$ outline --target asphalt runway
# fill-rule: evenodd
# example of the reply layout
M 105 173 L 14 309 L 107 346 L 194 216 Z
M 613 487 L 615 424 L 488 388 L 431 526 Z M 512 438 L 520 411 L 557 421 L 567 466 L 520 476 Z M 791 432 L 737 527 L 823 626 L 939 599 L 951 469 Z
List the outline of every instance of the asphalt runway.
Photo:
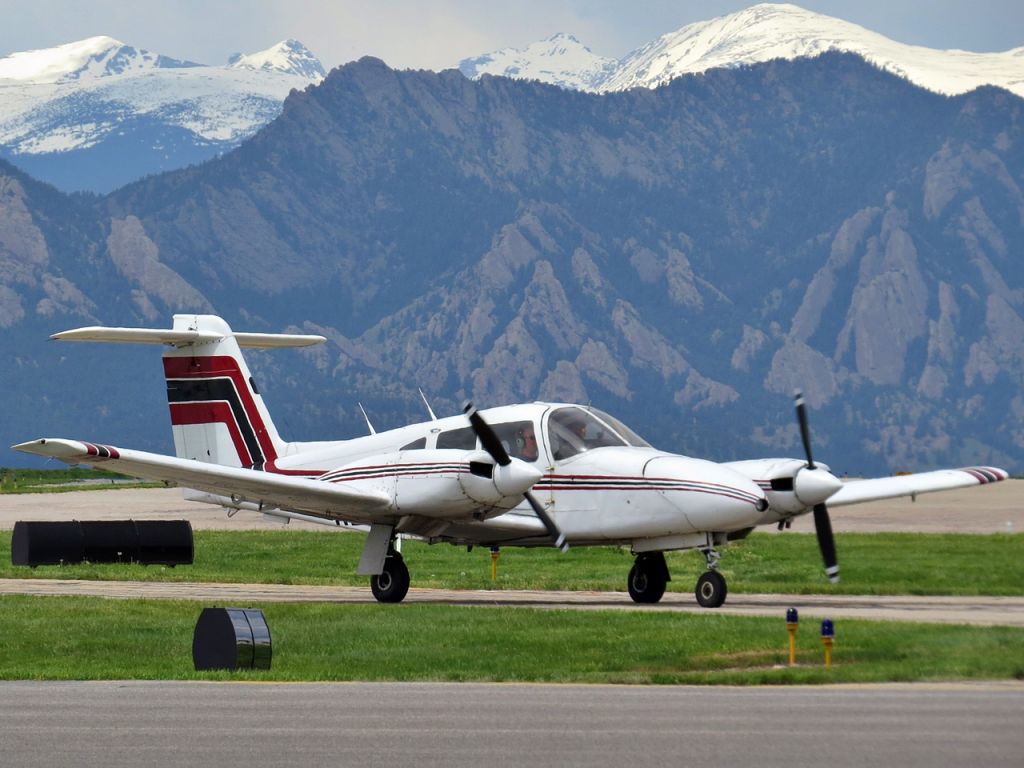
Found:
M 1024 684 L 845 686 L 758 688 L 395 683 L 285 684 L 157 682 L 0 682 L 0 753 L 4 764 L 24 768 L 113 768 L 144 765 L 249 768 L 253 766 L 431 766 L 504 768 L 508 766 L 741 766 L 898 766 L 905 768 L 956 766 L 1010 767 L 1024 764 Z

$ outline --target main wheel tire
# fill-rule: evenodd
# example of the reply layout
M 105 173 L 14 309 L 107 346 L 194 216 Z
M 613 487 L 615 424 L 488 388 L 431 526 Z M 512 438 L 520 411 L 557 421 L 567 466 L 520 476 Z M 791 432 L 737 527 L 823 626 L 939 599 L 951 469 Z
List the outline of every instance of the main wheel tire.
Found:
M 628 592 L 635 603 L 651 604 L 659 602 L 665 592 L 667 582 L 660 571 L 652 567 L 642 559 L 638 558 L 629 572 L 628 581 Z
M 409 572 L 400 555 L 393 555 L 385 558 L 384 569 L 382 573 L 371 577 L 371 590 L 376 600 L 383 603 L 397 603 L 402 601 L 407 594 L 410 584 Z
M 726 580 L 718 571 L 706 571 L 698 580 L 695 591 L 697 602 L 704 608 L 716 608 L 721 606 L 725 601 L 728 592 Z

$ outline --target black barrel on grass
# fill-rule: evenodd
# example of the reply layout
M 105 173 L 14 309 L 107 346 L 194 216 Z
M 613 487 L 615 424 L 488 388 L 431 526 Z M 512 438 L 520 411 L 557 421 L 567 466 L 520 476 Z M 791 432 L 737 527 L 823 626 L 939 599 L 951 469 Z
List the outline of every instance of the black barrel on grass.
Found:
M 18 521 L 14 527 L 11 550 L 13 565 L 31 566 L 80 563 L 84 561 L 92 563 L 127 563 L 175 565 L 192 563 L 194 556 L 193 534 L 189 521 L 92 521 L 32 522 Z
M 224 608 L 205 608 L 201 613 L 194 630 L 193 645 L 194 668 L 198 671 L 212 670 L 271 669 L 272 648 L 270 631 L 262 611 L 258 609 Z
M 69 563 L 81 563 L 84 557 L 84 546 L 81 527 L 77 521 L 59 522 L 35 522 L 17 521 L 13 529 L 11 548 L 12 565 L 21 566 L 54 565 Z
M 185 565 L 194 563 L 194 545 L 193 534 L 190 522 L 186 520 L 174 520 L 172 521 L 154 521 L 136 522 L 139 543 L 138 554 L 138 562 L 148 564 Z
M 116 521 L 83 521 L 79 523 L 82 530 L 84 560 L 93 563 L 115 563 L 138 562 L 139 538 L 135 522 L 131 520 L 118 520 Z

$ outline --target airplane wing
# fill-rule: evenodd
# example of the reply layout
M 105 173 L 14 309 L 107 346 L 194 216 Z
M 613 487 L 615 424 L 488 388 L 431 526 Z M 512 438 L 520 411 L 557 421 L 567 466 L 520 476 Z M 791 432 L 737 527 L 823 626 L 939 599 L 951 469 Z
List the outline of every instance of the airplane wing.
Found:
M 321 517 L 366 521 L 385 516 L 389 511 L 391 499 L 387 494 L 348 487 L 342 484 L 220 465 L 74 440 L 45 438 L 12 446 L 17 451 L 57 459 L 70 464 L 81 464 L 152 480 L 167 481 L 221 496 L 230 496 L 236 501 L 245 501 Z
M 949 469 L 883 478 L 849 481 L 826 501 L 829 508 L 878 500 L 916 495 L 926 493 L 998 482 L 1008 478 L 1008 473 L 1004 470 L 992 467 L 969 467 L 957 469 Z

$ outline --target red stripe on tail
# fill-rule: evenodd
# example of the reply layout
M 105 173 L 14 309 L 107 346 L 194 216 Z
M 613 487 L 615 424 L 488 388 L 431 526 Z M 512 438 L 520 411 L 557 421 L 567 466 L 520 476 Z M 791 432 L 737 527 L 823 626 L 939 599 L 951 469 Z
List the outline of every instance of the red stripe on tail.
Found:
M 235 358 L 228 356 L 208 356 L 204 357 L 163 357 L 165 375 L 166 379 L 209 378 L 228 378 L 232 381 L 239 396 L 241 404 L 264 455 L 265 469 L 272 469 L 278 457 L 275 447 L 269 436 L 266 426 L 252 396 L 249 383 L 243 374 Z M 239 452 L 239 456 L 249 456 L 248 449 Z M 252 466 L 251 458 L 242 466 Z M 237 441 L 233 432 L 232 439 Z
M 230 407 L 227 403 L 219 402 L 198 402 L 196 403 L 174 403 L 170 405 L 171 423 L 176 426 L 215 423 L 222 423 L 226 425 L 239 458 L 241 467 L 252 467 L 253 459 L 250 455 Z

